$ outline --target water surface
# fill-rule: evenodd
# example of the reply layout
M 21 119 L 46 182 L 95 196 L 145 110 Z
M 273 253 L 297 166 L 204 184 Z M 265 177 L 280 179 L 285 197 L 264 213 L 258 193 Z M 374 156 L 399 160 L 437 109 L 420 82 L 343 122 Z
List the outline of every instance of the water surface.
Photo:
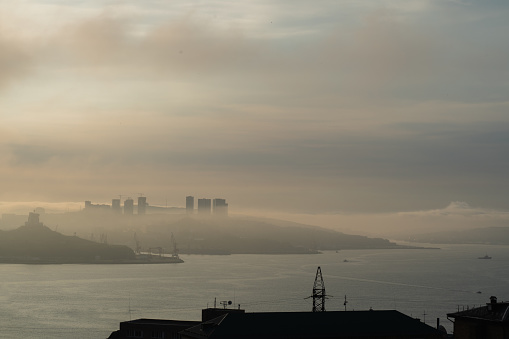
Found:
M 199 320 L 202 308 L 213 305 L 215 297 L 219 307 L 221 301 L 231 301 L 250 312 L 263 311 L 310 311 L 313 301 L 304 298 L 311 295 L 317 266 L 321 266 L 327 294 L 331 296 L 326 302 L 326 309 L 330 311 L 344 310 L 345 294 L 347 301 L 347 310 L 395 309 L 435 326 L 437 316 L 448 330 L 452 331 L 452 324 L 445 315 L 462 308 L 484 305 L 492 294 L 503 300 L 509 300 L 509 248 L 501 246 L 459 245 L 443 247 L 439 250 L 347 250 L 316 255 L 275 255 L 183 256 L 184 264 L 147 265 L 0 265 L 0 319 L 3 338 L 107 338 L 111 332 L 119 328 L 119 322 L 139 318 Z M 490 260 L 476 259 L 487 253 L 494 258 Z

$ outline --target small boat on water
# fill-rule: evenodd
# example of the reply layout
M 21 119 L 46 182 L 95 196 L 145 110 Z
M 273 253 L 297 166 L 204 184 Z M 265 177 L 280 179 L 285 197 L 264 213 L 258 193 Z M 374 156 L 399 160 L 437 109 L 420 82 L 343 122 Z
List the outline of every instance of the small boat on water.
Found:
M 486 255 L 482 257 L 478 257 L 478 259 L 492 259 L 492 257 L 487 255 L 486 253 Z

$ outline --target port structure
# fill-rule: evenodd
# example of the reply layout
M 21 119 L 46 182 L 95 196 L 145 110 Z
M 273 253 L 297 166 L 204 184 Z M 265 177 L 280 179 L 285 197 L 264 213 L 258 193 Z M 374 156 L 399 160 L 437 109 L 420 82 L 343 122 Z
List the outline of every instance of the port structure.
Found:
M 173 250 L 172 257 L 176 257 L 177 258 L 179 257 L 178 252 L 177 244 L 174 236 L 172 232 L 171 234 L 171 239 L 170 239 Z
M 135 253 L 139 255 L 140 253 L 141 255 L 141 242 L 138 238 L 135 232 L 134 234 L 135 249 Z
M 311 296 L 310 296 L 305 299 L 313 298 L 313 305 L 312 312 L 325 312 L 325 301 L 327 297 L 325 290 L 325 287 L 320 266 L 317 269 L 317 270 L 313 287 L 313 291 Z

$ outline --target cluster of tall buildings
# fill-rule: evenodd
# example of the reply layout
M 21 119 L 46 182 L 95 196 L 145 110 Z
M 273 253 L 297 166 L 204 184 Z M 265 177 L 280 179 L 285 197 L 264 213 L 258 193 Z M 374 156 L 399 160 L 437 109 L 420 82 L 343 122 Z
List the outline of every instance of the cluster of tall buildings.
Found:
M 187 214 L 210 215 L 212 214 L 216 216 L 228 216 L 228 205 L 225 199 L 216 198 L 212 199 L 205 198 L 197 199 L 197 208 L 195 211 L 195 198 L 192 196 L 186 196 L 186 210 Z M 102 204 L 94 204 L 90 201 L 85 201 L 85 211 L 113 211 L 114 213 L 128 215 L 133 215 L 135 209 L 134 200 L 130 197 L 125 200 L 122 207 L 121 203 L 121 199 L 112 199 L 112 205 Z M 148 205 L 146 196 L 139 196 L 137 203 L 137 215 L 146 215 Z
M 212 200 L 207 198 L 202 198 L 197 200 L 197 215 L 208 215 L 213 214 L 219 216 L 228 216 L 228 205 L 225 199 L 216 198 Z M 195 198 L 192 196 L 186 196 L 186 212 L 189 214 L 195 214 Z
M 121 204 L 121 199 L 112 199 L 112 205 L 100 204 L 92 204 L 91 201 L 85 201 L 85 211 L 100 210 L 111 210 L 116 213 L 120 214 L 129 215 L 134 215 L 134 200 L 129 197 L 124 201 L 123 210 Z M 146 211 L 148 204 L 145 197 L 141 196 L 139 198 L 138 196 L 137 214 L 142 215 L 146 214 Z

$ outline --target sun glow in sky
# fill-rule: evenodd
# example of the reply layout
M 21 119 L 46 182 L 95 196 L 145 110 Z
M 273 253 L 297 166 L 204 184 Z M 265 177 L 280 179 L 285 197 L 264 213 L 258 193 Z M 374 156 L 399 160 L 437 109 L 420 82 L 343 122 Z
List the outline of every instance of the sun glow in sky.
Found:
M 82 201 L 107 202 L 121 194 L 135 196 L 142 191 L 151 204 L 183 206 L 185 195 L 226 198 L 232 209 L 276 210 L 291 213 L 367 213 L 433 210 L 446 207 L 454 200 L 485 208 L 508 209 L 509 195 L 509 4 L 506 0 L 318 1 L 140 1 L 6 0 L 0 2 L 0 201 Z

